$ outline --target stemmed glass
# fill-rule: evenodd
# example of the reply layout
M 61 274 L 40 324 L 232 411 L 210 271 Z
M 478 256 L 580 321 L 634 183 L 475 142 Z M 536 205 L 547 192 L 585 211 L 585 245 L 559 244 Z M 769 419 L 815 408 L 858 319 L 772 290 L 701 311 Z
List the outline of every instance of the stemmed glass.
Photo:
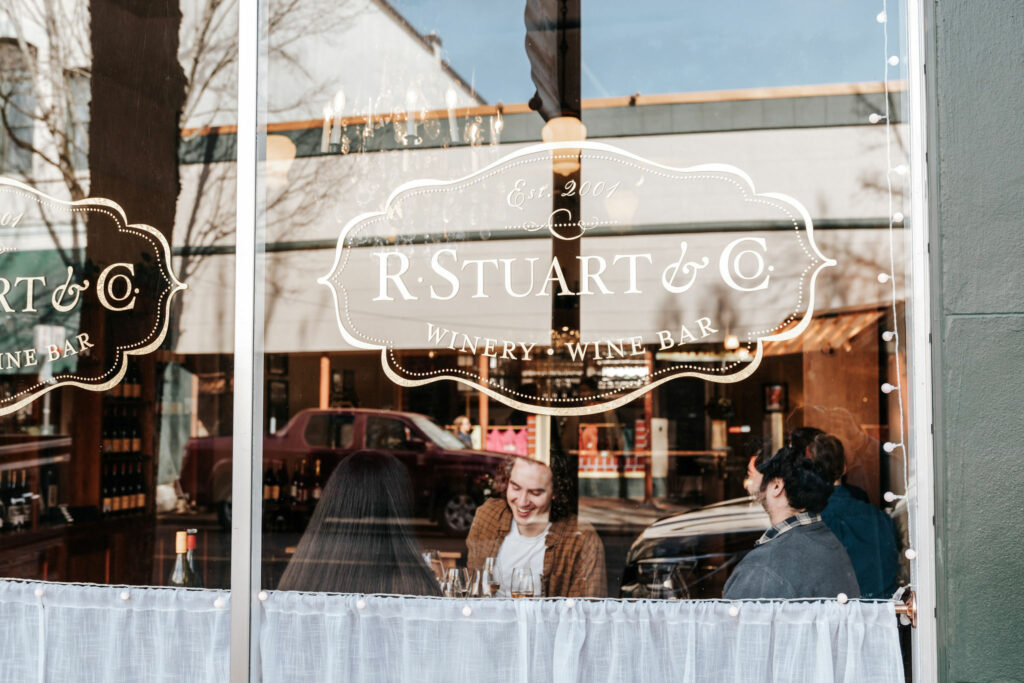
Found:
M 501 587 L 501 577 L 495 565 L 495 557 L 486 557 L 484 568 L 481 573 L 481 584 L 483 591 L 483 595 L 490 597 L 496 596 Z
M 511 580 L 510 593 L 512 598 L 517 598 L 532 597 L 534 594 L 534 587 L 533 574 L 529 567 L 518 567 L 513 570 Z
M 477 569 L 471 571 L 469 581 L 469 587 L 467 593 L 467 597 L 476 598 L 486 597 L 486 587 L 484 586 L 482 578 L 483 574 L 481 570 Z
M 444 567 L 438 550 L 427 550 L 422 553 L 422 557 L 424 561 L 431 570 L 442 589 L 445 577 Z
M 444 595 L 447 597 L 466 597 L 470 587 L 470 581 L 471 577 L 468 569 L 464 567 L 462 568 L 452 568 L 448 570 Z

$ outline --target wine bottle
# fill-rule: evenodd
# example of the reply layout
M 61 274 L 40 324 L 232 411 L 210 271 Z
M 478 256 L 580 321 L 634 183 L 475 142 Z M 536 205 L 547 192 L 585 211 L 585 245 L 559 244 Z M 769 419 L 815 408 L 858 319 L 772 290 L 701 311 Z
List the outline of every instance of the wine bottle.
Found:
M 111 470 L 112 466 L 108 465 L 102 468 L 101 481 L 102 511 L 103 516 L 110 516 L 113 512 L 113 501 L 111 487 L 112 483 L 111 478 Z
M 131 426 L 132 420 L 126 407 L 122 411 L 122 415 L 119 434 L 119 441 L 118 452 L 123 454 L 129 453 L 131 446 Z
M 136 507 L 139 512 L 144 512 L 146 507 L 146 490 L 144 468 L 141 455 L 139 457 L 137 468 L 136 499 Z
M 321 471 L 321 460 L 316 458 L 314 465 L 314 475 L 311 492 L 311 496 L 314 502 L 318 501 L 322 494 L 323 483 Z
M 21 477 L 20 486 L 16 480 L 12 481 L 8 506 L 8 513 L 9 521 L 13 529 L 17 530 L 26 526 L 28 514 L 28 506 L 26 501 L 30 496 L 27 485 L 27 474 L 25 469 L 21 470 Z
M 202 580 L 197 565 L 196 557 L 197 541 L 197 529 L 186 529 L 187 536 L 186 549 L 186 561 L 194 579 L 193 587 L 202 587 Z
M 277 474 L 277 478 L 279 485 L 278 494 L 278 501 L 283 503 L 288 501 L 288 495 L 289 491 L 287 465 L 281 460 Z
M 308 480 L 306 472 L 307 461 L 304 457 L 300 462 L 300 466 L 296 474 L 294 485 L 296 489 L 295 498 L 296 502 L 301 503 L 305 503 L 308 499 L 309 489 Z
M 55 465 L 49 465 L 43 469 L 41 496 L 42 496 L 43 506 L 48 516 L 52 514 L 59 504 L 59 488 L 58 471 Z
M 294 503 L 299 501 L 299 484 L 300 480 L 298 467 L 293 472 L 293 476 L 289 485 L 288 494 L 289 500 Z
M 124 510 L 123 505 L 124 501 L 123 492 L 123 466 L 113 465 L 112 488 L 112 513 L 119 516 Z
M 9 529 L 8 524 L 7 505 L 6 490 L 6 472 L 0 472 L 0 531 L 6 531 Z
M 188 535 L 186 531 L 182 530 L 175 533 L 175 551 L 176 555 L 173 569 L 168 583 L 173 586 L 184 587 L 195 587 L 196 578 L 193 573 L 190 567 L 186 557 L 188 541 L 187 540 Z
M 142 448 L 141 443 L 141 435 L 139 423 L 137 416 L 132 420 L 130 432 L 130 445 L 129 450 L 135 454 L 141 454 Z
M 262 497 L 265 502 L 276 498 L 274 491 L 275 478 L 272 464 L 265 469 L 263 481 L 263 492 Z

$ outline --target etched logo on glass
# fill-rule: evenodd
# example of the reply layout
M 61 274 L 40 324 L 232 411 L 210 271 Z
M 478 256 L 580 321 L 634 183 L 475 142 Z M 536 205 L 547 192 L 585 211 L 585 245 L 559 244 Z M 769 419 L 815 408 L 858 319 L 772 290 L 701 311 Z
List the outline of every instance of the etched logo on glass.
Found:
M 57 387 L 72 386 L 95 391 L 110 389 L 124 378 L 129 356 L 146 354 L 158 348 L 166 335 L 171 299 L 187 286 L 177 280 L 170 269 L 170 249 L 164 236 L 149 225 L 129 224 L 124 212 L 116 202 L 98 197 L 68 203 L 11 179 L 0 178 L 0 378 L 8 379 L 0 396 L 0 415 L 11 413 Z
M 811 216 L 797 200 L 784 194 L 758 191 L 742 169 L 718 163 L 677 169 L 598 142 L 572 142 L 528 146 L 468 176 L 449 181 L 417 180 L 397 187 L 381 211 L 353 217 L 341 230 L 331 271 L 319 279 L 334 295 L 338 326 L 346 342 L 356 348 L 379 350 L 382 367 L 392 380 L 406 387 L 447 380 L 467 384 L 517 409 L 544 414 L 588 414 L 621 405 L 674 378 L 687 376 L 732 383 L 750 375 L 762 361 L 765 343 L 800 335 L 812 317 L 815 280 L 824 268 L 836 265 L 815 246 Z M 616 376 L 585 396 L 567 390 L 560 376 Z M 421 361 L 425 349 L 431 363 Z

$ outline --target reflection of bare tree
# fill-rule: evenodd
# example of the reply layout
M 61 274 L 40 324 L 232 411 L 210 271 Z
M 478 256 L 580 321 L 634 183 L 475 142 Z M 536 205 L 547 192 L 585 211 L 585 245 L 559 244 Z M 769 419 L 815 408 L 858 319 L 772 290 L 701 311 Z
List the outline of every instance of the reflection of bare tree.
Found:
M 892 143 L 891 158 L 890 162 L 893 167 L 907 163 L 908 153 L 905 140 L 906 127 L 897 120 L 897 99 L 901 96 L 901 92 L 889 92 L 888 97 L 888 108 L 890 115 L 894 120 L 889 126 L 891 140 L 884 136 L 870 139 L 878 141 L 868 143 L 865 153 L 865 157 L 884 156 L 889 152 L 888 146 Z M 881 197 L 887 198 L 890 188 L 885 174 L 873 170 L 863 172 L 859 179 L 861 188 Z M 898 203 L 902 202 L 906 189 L 901 182 L 892 182 L 893 199 Z M 875 109 L 865 94 L 861 94 L 857 97 L 864 109 Z M 883 123 L 875 124 L 881 127 L 888 124 Z
M 183 193 L 178 205 L 177 230 L 173 241 L 180 254 L 176 276 L 186 283 L 201 266 L 205 256 L 216 251 L 215 247 L 230 245 L 236 229 L 235 214 L 236 171 L 234 162 L 219 159 L 217 131 L 203 130 L 206 126 L 237 121 L 236 81 L 238 48 L 237 19 L 237 0 L 181 0 L 183 12 L 181 62 L 187 78 L 186 99 L 182 117 L 185 127 L 202 132 L 205 160 L 189 169 L 183 169 Z M 300 41 L 313 37 L 343 32 L 355 13 L 364 9 L 364 3 L 334 3 L 321 0 L 273 0 L 268 5 L 267 34 L 268 63 L 293 69 L 296 78 L 309 84 L 296 99 L 321 102 L 329 101 L 333 94 L 327 81 L 319 82 L 304 68 L 299 52 Z M 288 173 L 286 192 L 269 188 L 266 198 L 267 217 L 282 213 L 288 216 L 286 230 L 275 232 L 274 239 L 281 239 L 288 234 L 300 234 L 317 216 L 316 208 L 325 190 L 319 188 L 312 173 Z M 292 109 L 301 102 L 276 100 L 268 104 L 268 118 L 278 111 Z M 180 331 L 180 309 L 173 315 L 168 335 L 169 343 L 173 345 Z M 304 196 L 307 200 L 285 214 L 284 209 L 289 193 Z M 268 307 L 276 299 L 268 291 Z M 275 281 L 268 272 L 267 282 Z
M 83 199 L 86 194 L 81 177 L 85 153 L 79 133 L 84 122 L 75 120 L 83 103 L 75 99 L 82 92 L 74 84 L 89 77 L 88 6 L 83 3 L 60 3 L 41 0 L 25 0 L 19 4 L 17 12 L 9 6 L 0 10 L 14 33 L 14 39 L 5 41 L 0 66 L 4 77 L 0 93 L 0 113 L 5 133 L 14 145 L 28 153 L 45 167 L 42 176 L 58 173 L 73 200 Z M 24 168 L 26 182 L 34 185 L 37 178 L 30 168 Z M 42 129 L 43 139 L 36 140 L 34 133 Z
M 236 103 L 236 82 L 238 49 L 237 0 L 180 0 L 183 13 L 181 48 L 179 56 L 187 78 L 186 103 L 181 117 L 188 127 L 199 128 L 217 120 L 219 115 L 227 113 L 233 123 Z M 355 14 L 365 9 L 365 3 L 340 3 L 323 0 L 271 0 L 266 11 L 267 63 L 284 65 L 293 70 L 296 78 L 305 79 L 312 86 L 297 98 L 316 97 L 318 102 L 329 100 L 327 83 L 316 83 L 311 73 L 304 67 L 298 51 L 300 42 L 317 36 L 342 33 Z M 268 114 L 296 106 L 297 102 L 269 102 Z
M 88 105 L 89 60 L 88 5 L 84 3 L 51 2 L 44 0 L 25 0 L 15 9 L 8 5 L 0 8 L 0 14 L 14 35 L 0 39 L 0 122 L 6 142 L 0 167 L 4 173 L 16 173 L 19 180 L 45 192 L 49 183 L 61 182 L 71 200 L 82 200 L 87 194 L 86 109 Z M 71 253 L 65 250 L 55 225 L 41 208 L 40 214 L 54 246 L 66 265 L 74 261 L 72 254 L 79 245 L 79 216 L 71 214 Z

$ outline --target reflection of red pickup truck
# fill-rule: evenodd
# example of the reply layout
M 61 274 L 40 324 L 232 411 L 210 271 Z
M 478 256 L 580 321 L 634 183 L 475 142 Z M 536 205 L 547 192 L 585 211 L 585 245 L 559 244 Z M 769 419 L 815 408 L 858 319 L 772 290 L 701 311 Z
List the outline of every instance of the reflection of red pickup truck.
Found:
M 369 449 L 392 453 L 407 467 L 412 483 L 416 514 L 436 521 L 447 534 L 460 535 L 467 533 L 477 506 L 484 498 L 482 479 L 495 475 L 504 458 L 501 454 L 470 450 L 454 436 L 423 415 L 403 412 L 347 408 L 343 409 L 308 409 L 300 411 L 276 434 L 263 437 L 263 468 L 282 460 L 292 473 L 304 457 L 310 465 L 320 459 L 324 481 L 343 457 L 357 450 Z M 197 503 L 215 507 L 223 524 L 230 525 L 232 436 L 189 439 L 181 468 L 181 486 Z

